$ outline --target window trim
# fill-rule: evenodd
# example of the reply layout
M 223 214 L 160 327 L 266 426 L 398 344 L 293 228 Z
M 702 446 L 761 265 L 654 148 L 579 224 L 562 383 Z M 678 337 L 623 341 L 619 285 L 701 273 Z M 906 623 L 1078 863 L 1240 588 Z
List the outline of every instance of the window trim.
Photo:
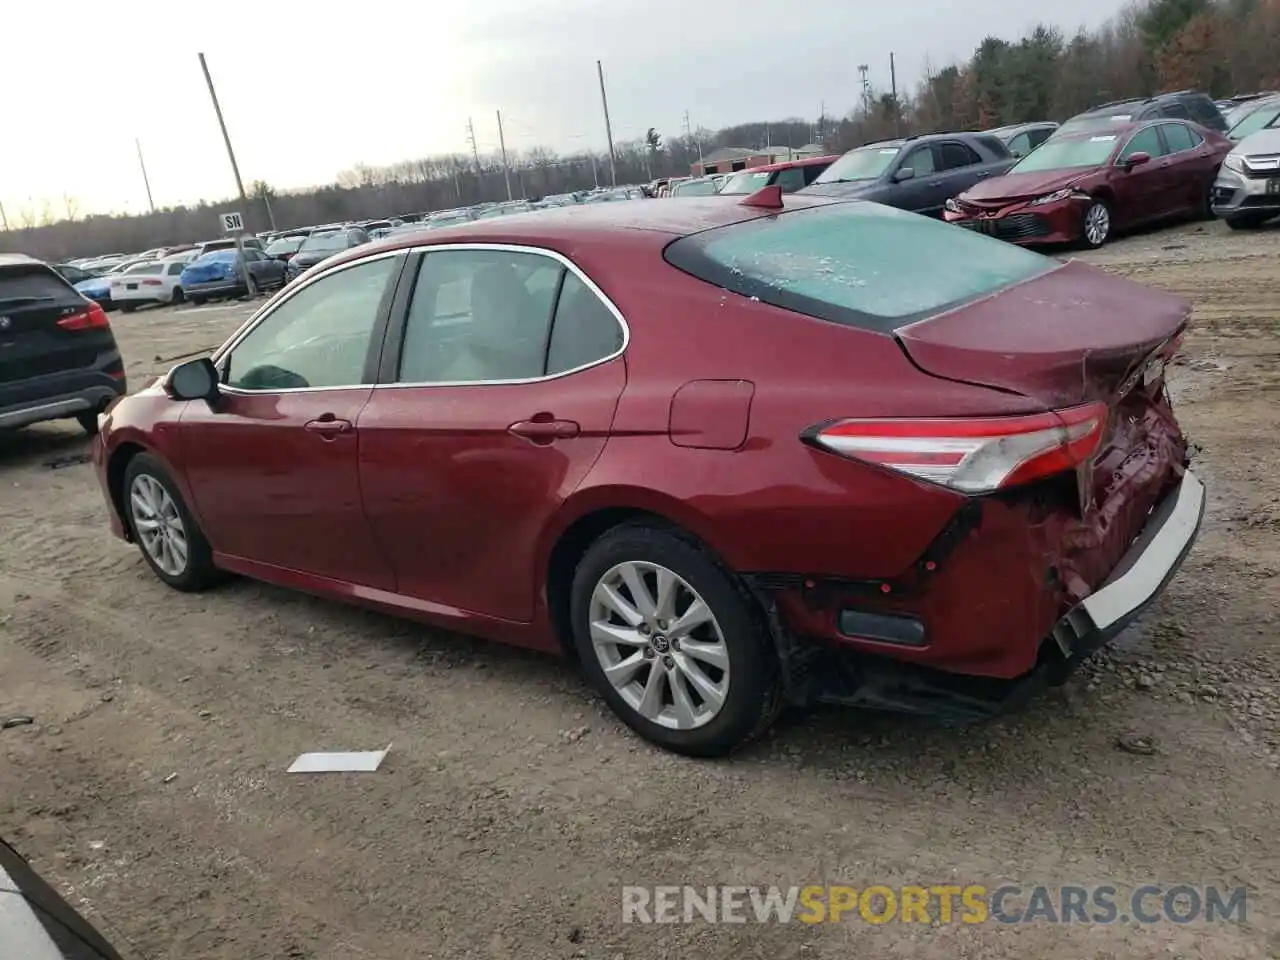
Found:
M 989 162 L 983 158 L 982 154 L 964 141 L 956 138 L 940 139 L 933 144 L 934 150 L 935 168 L 934 175 L 941 175 L 963 170 Z M 939 162 L 943 160 L 943 148 L 949 145 L 955 145 L 961 147 L 971 159 L 970 162 L 957 167 L 938 167 Z
M 629 345 L 631 336 L 629 324 L 617 306 L 584 270 L 563 254 L 550 248 L 521 244 L 474 242 L 423 244 L 400 251 L 409 253 L 387 327 L 385 344 L 374 389 L 415 389 L 517 385 L 551 382 L 610 362 L 624 355 Z M 617 350 L 604 357 L 568 370 L 532 378 L 458 381 L 416 382 L 396 382 L 414 286 L 424 258 L 432 253 L 450 251 L 492 251 L 543 256 L 554 260 L 565 270 L 573 273 L 606 307 L 620 326 L 623 334 L 621 344 Z M 559 304 L 558 291 L 548 330 L 548 339 L 552 335 Z
M 371 365 L 369 356 L 378 357 L 384 352 L 391 308 L 403 280 L 406 250 L 401 249 L 373 253 L 368 256 L 334 265 L 302 282 L 286 285 L 279 294 L 247 319 L 209 358 L 222 375 L 224 363 L 230 353 L 263 322 L 302 291 L 321 280 L 355 267 L 379 260 L 401 258 L 399 268 L 395 270 L 379 304 L 372 332 L 363 379 L 370 380 L 369 370 L 379 371 L 379 362 L 375 359 Z M 280 388 L 269 390 L 247 390 L 219 382 L 219 390 L 230 395 L 251 397 L 371 389 L 375 384 L 370 382 L 339 386 Z

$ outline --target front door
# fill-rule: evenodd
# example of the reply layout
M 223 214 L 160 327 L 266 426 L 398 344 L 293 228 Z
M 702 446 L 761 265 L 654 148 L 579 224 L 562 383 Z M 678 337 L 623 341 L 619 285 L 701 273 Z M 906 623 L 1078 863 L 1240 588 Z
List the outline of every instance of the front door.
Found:
M 935 157 L 930 144 L 920 144 L 906 154 L 898 166 L 899 171 L 909 168 L 913 171 L 912 177 L 897 183 L 893 191 L 892 205 L 917 213 L 931 214 L 941 209 L 946 199 L 936 200 L 943 183 L 942 176 L 936 172 Z
M 1163 216 L 1177 208 L 1179 197 L 1168 195 L 1172 178 L 1165 158 L 1166 150 L 1157 125 L 1142 128 L 1132 136 L 1117 158 L 1117 165 L 1124 166 L 1128 158 L 1138 153 L 1147 153 L 1151 158 L 1148 162 L 1135 167 L 1117 177 L 1114 184 L 1120 221 L 1116 226 L 1128 226 Z
M 422 257 L 402 333 L 388 337 L 400 354 L 386 377 L 394 382 L 377 387 L 359 419 L 361 483 L 371 524 L 393 559 L 401 594 L 461 610 L 525 623 L 533 617 L 539 536 L 566 497 L 575 489 L 603 451 L 626 377 L 621 319 L 588 282 L 559 258 L 539 251 L 473 247 L 435 250 Z
M 329 273 L 304 286 L 271 309 L 218 359 L 223 379 L 223 395 L 214 408 L 203 402 L 189 403 L 182 418 L 186 475 L 208 538 L 218 553 L 348 583 L 390 590 L 396 586 L 391 566 L 375 541 L 363 510 L 359 479 L 359 417 L 371 395 L 386 294 L 401 261 L 389 255 Z

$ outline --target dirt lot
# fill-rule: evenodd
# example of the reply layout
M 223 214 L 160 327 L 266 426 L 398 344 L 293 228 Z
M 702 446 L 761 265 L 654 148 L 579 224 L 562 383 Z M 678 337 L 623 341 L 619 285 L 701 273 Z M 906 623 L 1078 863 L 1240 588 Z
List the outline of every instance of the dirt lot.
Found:
M 1280 399 L 1280 229 L 1238 236 L 1214 224 L 1185 226 L 1119 242 L 1089 260 L 1193 299 L 1197 317 L 1174 386 L 1212 500 L 1200 544 L 1153 614 L 1065 691 L 997 723 L 957 732 L 897 718 L 831 711 L 786 718 L 771 737 L 729 762 L 697 763 L 660 753 L 632 739 L 564 665 L 243 581 L 195 598 L 164 589 L 132 549 L 110 538 L 89 466 L 64 462 L 87 447 L 73 427 L 43 426 L 0 441 L 0 715 L 33 714 L 36 724 L 0 732 L 0 830 L 124 949 L 144 958 L 611 958 L 1088 957 L 1272 957 L 1280 955 L 1280 778 L 1280 668 L 1275 657 L 1280 565 L 1280 458 L 1274 445 Z M 889 926 L 622 925 L 621 884 L 886 883 L 1247 885 L 1246 924 Z M 246 312 L 242 306 L 152 310 L 114 319 L 135 385 L 178 355 L 217 344 Z M 369 776 L 287 777 L 283 770 L 304 749 L 374 749 L 394 743 L 382 770 Z M 1155 737 L 1155 755 L 1135 755 L 1115 745 L 1126 734 Z

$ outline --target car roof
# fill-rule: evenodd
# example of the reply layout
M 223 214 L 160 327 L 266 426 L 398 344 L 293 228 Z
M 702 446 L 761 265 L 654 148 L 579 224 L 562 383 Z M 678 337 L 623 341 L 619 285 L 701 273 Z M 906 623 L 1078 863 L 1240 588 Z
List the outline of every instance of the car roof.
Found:
M 19 253 L 0 253 L 0 268 L 10 266 L 47 265 L 42 261 L 25 254 Z
M 612 238 L 660 250 L 675 238 L 776 214 L 776 210 L 745 205 L 741 197 L 691 197 L 678 203 L 639 200 L 631 203 L 585 204 L 541 209 L 512 216 L 475 221 L 402 236 L 392 235 L 377 245 L 378 252 L 428 245 L 474 243 L 528 245 L 566 252 L 587 243 Z M 792 194 L 786 197 L 784 210 L 796 210 L 851 202 L 835 198 Z M 360 246 L 325 263 L 334 264 L 361 259 L 370 248 Z

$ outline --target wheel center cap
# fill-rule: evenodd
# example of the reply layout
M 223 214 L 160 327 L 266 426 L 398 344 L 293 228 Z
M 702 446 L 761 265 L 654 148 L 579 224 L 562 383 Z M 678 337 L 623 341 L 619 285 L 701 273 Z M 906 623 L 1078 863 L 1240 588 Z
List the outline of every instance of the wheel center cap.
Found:
M 651 643 L 655 651 L 659 653 L 667 653 L 670 648 L 670 643 L 666 636 L 659 634 L 655 634 L 651 639 Z

